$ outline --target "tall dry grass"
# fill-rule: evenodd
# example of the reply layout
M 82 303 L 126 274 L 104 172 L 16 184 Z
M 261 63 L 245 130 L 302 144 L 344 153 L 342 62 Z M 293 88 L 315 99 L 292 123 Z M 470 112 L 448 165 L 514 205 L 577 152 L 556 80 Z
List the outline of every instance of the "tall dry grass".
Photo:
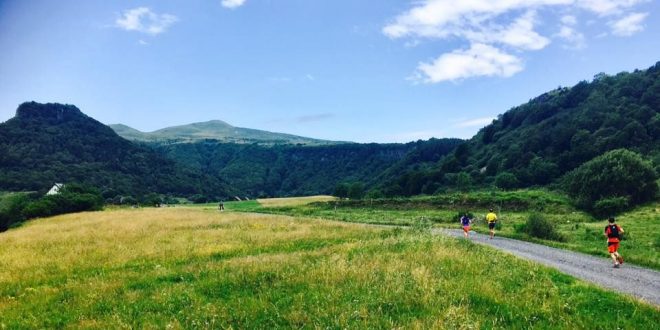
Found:
M 619 295 L 600 290 L 552 270 L 464 241 L 431 236 L 422 232 L 373 228 L 360 225 L 278 216 L 170 208 L 84 213 L 37 220 L 0 235 L 0 328 L 203 328 L 439 328 L 605 328 L 613 324 L 623 327 L 648 327 L 658 323 L 658 310 Z

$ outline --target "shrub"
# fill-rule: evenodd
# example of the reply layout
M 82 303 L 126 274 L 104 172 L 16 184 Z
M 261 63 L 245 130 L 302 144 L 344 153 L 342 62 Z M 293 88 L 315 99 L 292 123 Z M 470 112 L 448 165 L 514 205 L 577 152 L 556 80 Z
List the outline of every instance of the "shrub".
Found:
M 629 205 L 629 199 L 625 197 L 611 197 L 609 198 L 604 198 L 596 202 L 593 207 L 593 213 L 599 216 L 603 216 L 614 215 L 623 211 L 627 209 Z
M 532 213 L 528 218 L 525 224 L 524 228 L 524 232 L 533 237 L 552 240 L 562 241 L 563 237 L 557 232 L 554 224 L 546 219 L 545 217 L 537 213 Z
M 359 182 L 355 182 L 350 185 L 348 191 L 348 198 L 353 199 L 359 199 L 363 198 L 364 194 L 364 184 L 363 184 Z
M 519 186 L 519 182 L 516 176 L 513 174 L 509 172 L 502 172 L 495 177 L 495 185 L 499 188 L 506 190 L 514 189 L 515 188 Z
M 608 152 L 585 163 L 576 169 L 568 173 L 563 179 L 563 185 L 568 195 L 575 199 L 577 206 L 593 212 L 597 212 L 596 205 L 600 200 L 599 209 L 612 209 L 621 211 L 628 207 L 634 206 L 656 198 L 658 191 L 657 174 L 651 163 L 645 160 L 638 154 L 625 149 L 619 149 Z M 626 206 L 623 202 L 624 198 L 628 201 Z
M 208 200 L 207 196 L 200 194 L 196 194 L 188 198 L 193 202 L 193 203 L 198 204 L 206 203 Z
M 27 218 L 46 217 L 61 214 L 88 211 L 100 210 L 103 206 L 103 198 L 99 192 L 95 189 L 90 187 L 73 184 L 68 184 L 57 194 L 44 196 L 27 204 L 22 211 L 23 215 Z
M 29 195 L 22 193 L 17 193 L 8 195 L 0 197 L 0 232 L 4 231 L 10 228 L 13 224 L 18 223 L 26 219 L 23 214 L 23 209 L 30 199 Z
M 377 189 L 372 189 L 366 194 L 365 198 L 370 199 L 380 199 L 385 198 L 385 195 L 381 190 Z

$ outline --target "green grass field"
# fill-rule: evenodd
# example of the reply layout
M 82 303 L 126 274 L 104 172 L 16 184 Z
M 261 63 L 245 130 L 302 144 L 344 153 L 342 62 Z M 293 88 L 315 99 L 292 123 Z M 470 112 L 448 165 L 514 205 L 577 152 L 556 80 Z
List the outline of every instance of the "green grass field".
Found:
M 526 328 L 601 328 L 652 329 L 660 323 L 660 310 L 627 297 L 600 289 L 555 271 L 467 241 L 434 236 L 419 231 L 368 227 L 358 224 L 265 214 L 253 214 L 189 208 L 162 208 L 158 209 L 128 209 L 74 214 L 32 221 L 0 235 L 0 328 L 76 328 L 97 329 L 120 328 L 405 328 L 421 329 Z
M 488 229 L 483 219 L 490 204 L 497 211 L 500 221 L 497 233 L 502 236 L 529 241 L 599 256 L 607 257 L 606 241 L 602 233 L 607 223 L 604 219 L 597 219 L 570 206 L 567 199 L 559 195 L 543 191 L 524 191 L 489 193 L 481 192 L 395 200 L 335 201 L 324 203 L 298 203 L 293 206 L 266 206 L 256 201 L 238 202 L 233 203 L 227 208 L 235 211 L 279 214 L 372 224 L 399 225 L 413 225 L 421 223 L 428 223 L 438 227 L 459 228 L 458 217 L 460 212 L 472 212 L 477 220 L 473 228 L 476 232 L 487 233 Z M 651 203 L 617 216 L 618 222 L 626 232 L 620 251 L 628 262 L 660 270 L 660 203 Z M 550 221 L 555 224 L 558 231 L 565 239 L 559 242 L 534 238 L 516 231 L 516 227 L 525 223 L 530 214 L 535 212 L 542 214 Z

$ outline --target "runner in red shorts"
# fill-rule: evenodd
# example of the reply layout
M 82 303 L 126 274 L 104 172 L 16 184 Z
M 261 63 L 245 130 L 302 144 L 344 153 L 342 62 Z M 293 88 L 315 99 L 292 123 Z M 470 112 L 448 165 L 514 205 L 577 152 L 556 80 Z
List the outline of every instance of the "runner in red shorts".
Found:
M 615 219 L 611 216 L 608 220 L 609 224 L 606 227 L 604 233 L 608 240 L 608 251 L 610 255 L 614 262 L 614 268 L 618 268 L 623 262 L 623 257 L 618 253 L 618 249 L 621 235 L 624 231 L 620 226 L 615 223 Z
M 468 216 L 468 214 L 466 213 L 461 217 L 460 221 L 463 228 L 465 238 L 469 238 L 470 225 L 472 221 Z

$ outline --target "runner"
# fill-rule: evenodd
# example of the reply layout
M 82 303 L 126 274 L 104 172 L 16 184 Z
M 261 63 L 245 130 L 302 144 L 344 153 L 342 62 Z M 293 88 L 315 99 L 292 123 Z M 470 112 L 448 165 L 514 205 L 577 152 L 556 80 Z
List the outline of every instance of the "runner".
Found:
M 465 213 L 460 219 L 463 229 L 465 238 L 469 238 L 470 225 L 472 221 L 473 220 L 469 218 L 467 213 Z
M 492 208 L 491 208 L 486 216 L 486 220 L 487 220 L 490 233 L 490 239 L 493 239 L 494 235 L 494 230 L 497 220 L 497 216 L 494 212 Z
M 619 245 L 621 233 L 624 233 L 624 231 L 620 226 L 615 223 L 614 217 L 609 217 L 608 221 L 609 223 L 605 228 L 604 234 L 607 238 L 608 246 L 608 251 L 610 255 L 614 262 L 614 268 L 619 268 L 623 261 L 623 257 L 617 252 Z

